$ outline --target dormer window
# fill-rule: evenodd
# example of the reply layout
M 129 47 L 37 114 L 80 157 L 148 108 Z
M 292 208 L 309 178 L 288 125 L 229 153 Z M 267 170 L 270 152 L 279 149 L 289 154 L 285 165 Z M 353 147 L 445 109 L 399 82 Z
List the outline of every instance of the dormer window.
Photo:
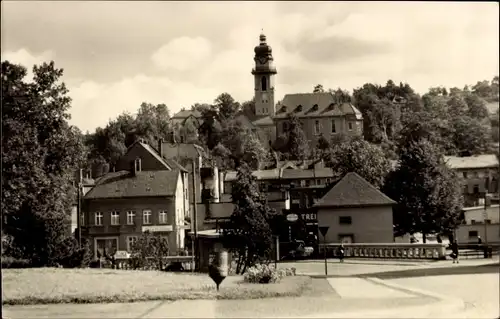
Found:
M 302 112 L 302 105 L 298 105 L 295 110 L 296 113 L 301 112 Z
M 287 107 L 286 106 L 282 106 L 280 110 L 280 113 L 286 113 L 287 111 Z

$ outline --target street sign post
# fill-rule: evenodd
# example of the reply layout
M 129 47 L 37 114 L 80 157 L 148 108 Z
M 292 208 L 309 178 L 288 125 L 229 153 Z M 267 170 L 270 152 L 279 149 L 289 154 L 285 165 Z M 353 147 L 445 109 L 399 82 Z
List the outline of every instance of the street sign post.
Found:
M 329 226 L 320 226 L 319 229 L 321 234 L 322 234 L 324 241 L 324 252 L 325 270 L 325 277 L 329 276 L 328 275 L 327 264 L 326 244 L 326 235 L 329 229 Z

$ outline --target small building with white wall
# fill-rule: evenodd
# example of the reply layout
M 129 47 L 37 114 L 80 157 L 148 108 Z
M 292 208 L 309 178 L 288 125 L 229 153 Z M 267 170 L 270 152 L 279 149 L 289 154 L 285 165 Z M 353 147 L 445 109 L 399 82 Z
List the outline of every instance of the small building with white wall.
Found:
M 456 229 L 456 236 L 458 243 L 477 243 L 477 236 L 480 236 L 483 242 L 494 243 L 500 243 L 500 205 L 492 205 L 486 208 L 484 206 L 470 207 L 463 208 L 464 222 Z

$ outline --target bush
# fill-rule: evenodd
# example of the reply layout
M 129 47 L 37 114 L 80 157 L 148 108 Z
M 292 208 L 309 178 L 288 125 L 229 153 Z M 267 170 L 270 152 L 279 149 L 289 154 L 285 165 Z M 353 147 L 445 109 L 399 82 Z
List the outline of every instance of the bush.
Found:
M 31 264 L 29 260 L 25 259 L 18 259 L 13 257 L 7 256 L 2 256 L 1 259 L 1 268 L 5 269 L 10 268 L 31 268 Z
M 59 252 L 61 257 L 58 261 L 59 264 L 65 268 L 71 268 L 88 267 L 92 259 L 89 243 L 85 241 L 80 249 L 78 243 L 75 238 L 67 237 L 59 247 Z
M 268 283 L 274 283 L 279 282 L 283 278 L 289 276 L 295 276 L 296 273 L 295 268 L 281 268 L 276 270 L 273 265 L 259 264 L 255 265 L 257 266 L 250 267 L 244 275 L 244 281 L 250 283 L 259 283 L 263 284 Z

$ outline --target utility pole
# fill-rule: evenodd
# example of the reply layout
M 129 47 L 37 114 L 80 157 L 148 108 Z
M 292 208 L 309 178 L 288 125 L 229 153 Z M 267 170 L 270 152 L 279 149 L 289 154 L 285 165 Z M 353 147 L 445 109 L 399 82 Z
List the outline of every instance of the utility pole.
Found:
M 486 222 L 488 218 L 487 209 L 490 206 L 488 193 L 485 193 L 484 202 L 483 223 L 484 221 L 484 235 L 485 245 L 489 244 L 488 243 L 487 234 L 487 222 Z
M 197 202 L 196 179 L 196 164 L 195 159 L 193 159 L 192 164 L 192 172 L 193 176 L 192 180 L 193 186 L 193 210 L 192 227 L 194 235 L 194 238 L 192 243 L 193 257 L 193 272 L 198 262 L 198 253 L 197 230 Z
M 81 215 L 81 200 L 83 184 L 83 173 L 81 168 L 80 171 L 78 184 L 77 191 L 77 220 L 78 240 L 79 246 L 81 249 L 82 245 L 82 233 L 81 228 L 82 230 Z

